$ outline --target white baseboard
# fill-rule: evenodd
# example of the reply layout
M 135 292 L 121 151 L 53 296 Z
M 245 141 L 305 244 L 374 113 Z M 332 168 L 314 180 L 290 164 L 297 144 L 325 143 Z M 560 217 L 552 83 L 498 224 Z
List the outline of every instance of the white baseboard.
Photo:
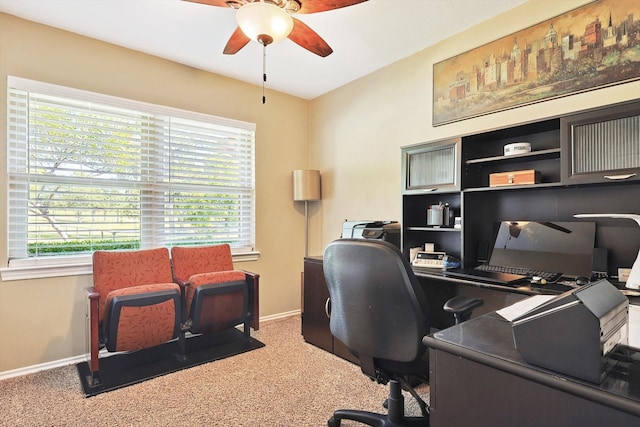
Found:
M 88 353 L 80 355 L 48 362 L 7 371 L 0 372 L 0 381 L 11 378 L 31 374 L 42 371 L 79 363 L 88 360 Z M 273 315 L 261 317 L 259 322 L 268 322 L 273 320 L 277 320 L 301 314 L 301 310 L 294 310 L 288 312 L 280 313 Z M 103 357 L 116 354 L 117 353 L 109 353 L 105 350 L 101 350 L 100 357 Z
M 301 314 L 301 310 L 297 309 L 299 310 L 295 310 L 287 312 L 277 314 L 269 316 L 265 316 L 260 318 L 260 322 L 267 322 L 269 321 L 281 319 Z
M 0 381 L 6 379 L 31 374 L 42 371 L 78 363 L 87 360 L 87 354 L 76 356 L 64 359 L 57 360 L 36 365 L 29 366 L 8 371 L 0 372 Z

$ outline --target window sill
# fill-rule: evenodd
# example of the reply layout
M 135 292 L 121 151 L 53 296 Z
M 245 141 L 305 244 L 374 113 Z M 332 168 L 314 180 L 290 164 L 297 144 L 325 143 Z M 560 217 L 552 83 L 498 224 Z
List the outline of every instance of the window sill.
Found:
M 82 256 L 80 257 L 65 257 L 64 259 L 52 260 L 31 259 L 29 260 L 16 260 L 8 268 L 0 268 L 0 279 L 4 282 L 11 281 L 58 277 L 86 275 L 92 274 L 92 265 L 90 256 Z M 259 260 L 260 251 L 246 251 L 232 254 L 234 262 L 246 262 Z

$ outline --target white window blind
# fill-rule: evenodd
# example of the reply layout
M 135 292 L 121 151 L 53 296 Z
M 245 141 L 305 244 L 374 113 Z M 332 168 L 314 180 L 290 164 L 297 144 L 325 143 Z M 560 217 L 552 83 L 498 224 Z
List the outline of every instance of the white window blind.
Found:
M 255 125 L 221 118 L 10 77 L 8 81 L 8 142 L 9 206 L 8 249 L 10 260 L 86 254 L 99 249 L 132 249 L 165 246 L 229 243 L 235 251 L 253 251 L 255 231 L 254 157 Z

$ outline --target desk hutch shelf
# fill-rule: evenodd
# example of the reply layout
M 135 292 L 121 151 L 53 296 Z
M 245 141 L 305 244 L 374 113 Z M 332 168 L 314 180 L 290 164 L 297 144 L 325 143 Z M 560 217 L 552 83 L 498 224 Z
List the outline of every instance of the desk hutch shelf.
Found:
M 408 258 L 410 248 L 434 242 L 435 249 L 460 258 L 464 267 L 472 267 L 485 260 L 493 237 L 494 225 L 503 220 L 571 221 L 576 213 L 640 213 L 640 205 L 636 196 L 640 190 L 640 101 L 628 102 L 483 132 L 403 147 L 402 164 L 403 181 L 402 248 Z M 631 221 L 597 219 L 596 246 L 608 249 L 608 271 L 611 276 L 617 275 L 617 267 L 631 267 L 640 247 L 640 229 Z M 449 204 L 462 224 L 460 229 L 426 227 L 426 207 L 440 202 Z M 528 169 L 540 171 L 541 180 L 537 184 L 489 187 L 489 174 Z M 516 142 L 529 142 L 532 152 L 508 156 L 504 156 L 504 146 Z

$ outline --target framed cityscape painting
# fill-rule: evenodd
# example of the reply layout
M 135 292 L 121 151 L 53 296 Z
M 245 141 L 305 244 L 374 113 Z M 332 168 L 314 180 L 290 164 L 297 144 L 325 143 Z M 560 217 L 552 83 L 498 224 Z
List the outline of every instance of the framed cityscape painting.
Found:
M 598 0 L 495 41 L 435 64 L 433 68 L 433 125 L 436 126 L 541 101 L 640 79 L 640 0 Z

